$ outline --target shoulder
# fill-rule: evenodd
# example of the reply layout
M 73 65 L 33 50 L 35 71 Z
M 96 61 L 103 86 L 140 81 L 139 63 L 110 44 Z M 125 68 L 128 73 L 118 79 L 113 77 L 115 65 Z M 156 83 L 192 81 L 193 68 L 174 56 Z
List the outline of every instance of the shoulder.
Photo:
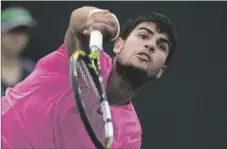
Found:
M 133 122 L 130 124 L 132 124 L 138 128 L 140 132 L 141 124 L 140 126 L 140 122 L 135 109 L 132 103 L 130 102 L 129 104 L 118 107 L 111 107 L 111 111 L 113 112 L 114 117 L 119 119 L 120 120 L 121 120 L 127 124 L 127 122 Z M 127 120 L 124 119 L 127 117 Z
M 9 108 L 7 104 L 3 104 L 9 101 L 14 105 L 21 105 L 17 108 L 25 108 L 22 106 L 32 103 L 38 104 L 34 106 L 39 105 L 37 109 L 44 108 L 44 106 L 51 106 L 45 108 L 48 109 L 53 110 L 57 109 L 53 105 L 58 104 L 59 100 L 61 100 L 65 97 L 72 92 L 69 76 L 69 57 L 66 52 L 63 44 L 59 49 L 40 59 L 31 74 L 22 81 L 17 84 L 12 88 L 8 88 L 2 102 L 3 109 L 5 109 L 6 114 Z M 61 104 L 66 103 L 64 104 L 69 104 L 67 100 L 63 100 L 65 101 L 61 101 Z
M 131 102 L 129 105 L 129 109 L 133 112 L 131 112 L 132 118 L 133 116 L 136 123 L 137 127 L 141 133 L 142 129 L 141 131 L 141 125 L 137 114 L 133 104 Z
M 52 98 L 61 91 L 67 88 L 68 90 L 70 87 L 70 83 L 69 78 L 67 74 L 63 73 L 62 69 L 66 69 L 68 68 L 62 65 L 58 64 L 58 60 L 63 61 L 65 56 L 66 55 L 62 54 L 59 50 L 50 54 L 39 60 L 37 64 L 29 76 L 27 77 L 22 81 L 17 84 L 12 88 L 8 88 L 5 95 L 4 99 L 7 100 L 12 100 L 19 104 L 23 104 L 24 101 L 25 102 L 29 102 L 29 100 L 31 100 L 35 102 L 42 102 L 49 99 L 54 99 Z M 31 62 L 33 61 L 25 60 L 23 62 L 23 67 L 29 69 L 31 69 L 34 65 L 35 64 Z M 23 99 L 23 102 L 19 101 Z
M 111 110 L 114 112 L 112 112 L 114 123 L 115 128 L 117 129 L 115 132 L 116 137 L 114 137 L 119 139 L 118 143 L 116 144 L 116 148 L 119 149 L 123 148 L 140 149 L 141 144 L 142 132 L 142 131 L 139 119 L 138 118 L 136 112 L 132 103 L 130 103 L 130 104 L 119 107 L 115 107 Z
M 36 68 L 41 70 L 43 71 L 47 70 L 48 71 L 54 72 L 58 71 L 62 71 L 66 72 L 69 71 L 69 67 L 68 69 L 69 63 L 69 57 L 64 44 L 63 44 L 55 51 L 51 53 L 40 59 L 37 63 Z

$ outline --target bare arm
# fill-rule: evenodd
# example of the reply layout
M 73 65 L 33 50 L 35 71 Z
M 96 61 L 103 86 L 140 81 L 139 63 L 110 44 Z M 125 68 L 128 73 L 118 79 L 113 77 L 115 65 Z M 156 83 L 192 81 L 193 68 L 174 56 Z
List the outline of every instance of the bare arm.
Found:
M 94 7 L 85 6 L 80 8 L 79 8 L 75 10 L 72 12 L 68 28 L 66 33 L 64 42 L 67 48 L 67 49 L 70 56 L 74 50 L 75 49 L 88 49 L 88 38 L 82 33 L 86 28 L 86 24 L 89 13 L 93 10 L 98 8 Z

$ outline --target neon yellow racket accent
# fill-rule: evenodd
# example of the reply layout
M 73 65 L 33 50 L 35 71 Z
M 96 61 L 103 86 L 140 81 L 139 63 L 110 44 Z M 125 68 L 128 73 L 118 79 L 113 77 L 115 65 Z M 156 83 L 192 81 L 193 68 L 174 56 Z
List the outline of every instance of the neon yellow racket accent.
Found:
M 107 140 L 106 147 L 107 148 L 109 149 L 111 147 L 112 143 L 112 139 L 108 138 Z
M 74 76 L 76 76 L 77 78 L 78 75 L 77 71 L 75 71 L 73 72 Z
M 87 54 L 85 52 L 81 50 L 77 50 L 74 54 L 73 57 L 76 61 L 80 55 L 85 56 Z
M 89 55 L 89 57 L 93 59 L 97 59 L 99 55 L 99 52 L 97 51 L 91 51 Z
M 99 79 L 102 83 L 103 79 L 101 76 L 100 77 L 99 75 Z

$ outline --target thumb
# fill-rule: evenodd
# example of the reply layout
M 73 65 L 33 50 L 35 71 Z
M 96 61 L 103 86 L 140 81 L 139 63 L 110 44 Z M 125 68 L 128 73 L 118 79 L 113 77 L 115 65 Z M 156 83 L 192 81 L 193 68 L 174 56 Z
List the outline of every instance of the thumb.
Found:
M 89 31 L 88 30 L 84 30 L 83 33 L 85 36 L 89 37 Z

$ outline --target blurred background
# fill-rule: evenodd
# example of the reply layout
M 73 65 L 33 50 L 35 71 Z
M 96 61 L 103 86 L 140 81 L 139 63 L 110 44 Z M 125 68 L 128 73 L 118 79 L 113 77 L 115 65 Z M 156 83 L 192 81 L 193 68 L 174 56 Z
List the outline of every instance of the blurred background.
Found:
M 121 24 L 128 19 L 149 11 L 154 11 L 162 13 L 169 17 L 175 25 L 179 38 L 177 48 L 177 52 L 173 60 L 170 64 L 165 74 L 160 80 L 151 82 L 144 87 L 134 101 L 134 104 L 142 126 L 143 132 L 143 138 L 142 149 L 227 149 L 227 80 L 227 34 L 227 2 L 100 2 L 47 2 L 43 1 L 37 2 L 21 2 L 2 2 L 2 83 L 4 87 L 12 86 L 19 81 L 23 80 L 32 70 L 36 62 L 42 57 L 54 51 L 63 43 L 65 32 L 67 28 L 71 12 L 76 8 L 87 5 L 108 9 L 116 14 L 119 19 Z M 106 43 L 105 48 L 107 53 L 113 56 L 112 48 L 114 43 Z M 8 19 L 14 20 L 17 26 L 10 26 L 6 24 L 3 31 L 3 24 Z M 27 17 L 22 22 L 15 19 L 20 14 Z M 17 6 L 23 7 L 23 10 L 14 9 Z M 5 20 L 3 20 L 3 11 L 7 10 L 5 16 Z

